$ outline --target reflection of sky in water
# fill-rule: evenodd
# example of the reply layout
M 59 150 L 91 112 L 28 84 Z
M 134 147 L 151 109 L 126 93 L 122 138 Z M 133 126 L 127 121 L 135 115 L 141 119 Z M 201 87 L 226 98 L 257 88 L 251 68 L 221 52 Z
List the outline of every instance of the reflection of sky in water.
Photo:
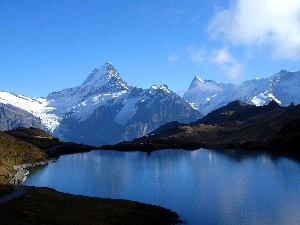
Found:
M 300 164 L 284 158 L 272 157 L 266 154 L 255 153 L 232 150 L 227 151 L 202 149 L 197 151 L 167 150 L 153 152 L 150 156 L 143 152 L 94 151 L 87 153 L 62 156 L 59 161 L 36 170 L 31 174 L 25 184 L 31 185 L 52 187 L 60 191 L 93 196 L 128 199 L 162 206 L 176 211 L 191 224 L 300 224 Z

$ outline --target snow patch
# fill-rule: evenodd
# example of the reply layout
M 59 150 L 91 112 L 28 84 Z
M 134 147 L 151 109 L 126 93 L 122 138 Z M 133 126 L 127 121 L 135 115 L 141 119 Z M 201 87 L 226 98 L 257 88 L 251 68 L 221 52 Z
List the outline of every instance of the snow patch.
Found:
M 9 104 L 13 106 L 24 110 L 28 112 L 41 119 L 41 122 L 52 132 L 59 124 L 59 122 L 60 118 L 56 115 L 54 113 L 50 113 L 56 108 L 52 107 L 49 107 L 48 104 L 49 102 L 44 98 L 31 98 L 21 95 L 15 95 L 8 92 L 0 91 L 0 103 L 7 104 Z
M 123 107 L 116 116 L 114 121 L 122 125 L 125 125 L 127 122 L 129 120 L 134 116 L 138 108 L 136 107 L 136 103 L 140 100 L 136 98 L 132 98 L 134 99 L 127 99 L 123 101 L 124 106 Z

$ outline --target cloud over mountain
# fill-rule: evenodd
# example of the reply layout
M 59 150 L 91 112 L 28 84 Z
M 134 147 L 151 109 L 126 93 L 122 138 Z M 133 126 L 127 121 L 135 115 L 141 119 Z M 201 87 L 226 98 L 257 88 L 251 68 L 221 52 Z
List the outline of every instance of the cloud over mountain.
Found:
M 259 46 L 267 47 L 272 53 L 271 57 L 282 59 L 295 60 L 300 60 L 300 2 L 297 0 L 288 0 L 284 1 L 278 0 L 234 0 L 227 9 L 221 9 L 217 11 L 209 26 L 209 31 L 212 38 L 218 40 L 226 41 L 231 44 L 238 45 L 244 45 L 248 47 Z

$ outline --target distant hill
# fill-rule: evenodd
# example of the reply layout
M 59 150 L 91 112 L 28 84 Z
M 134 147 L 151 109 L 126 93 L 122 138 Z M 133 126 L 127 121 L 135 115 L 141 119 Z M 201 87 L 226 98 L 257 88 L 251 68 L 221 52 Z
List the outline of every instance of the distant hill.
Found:
M 125 142 L 114 145 L 105 145 L 101 147 L 104 149 L 121 149 L 125 150 L 136 149 L 140 149 L 149 150 L 153 149 L 174 148 L 193 149 L 204 148 L 227 149 L 233 148 L 236 149 L 243 148 L 241 149 L 263 150 L 270 151 L 284 155 L 295 157 L 300 157 L 300 105 L 286 107 L 282 107 L 273 102 L 263 106 L 253 106 L 240 101 L 234 101 L 221 108 L 210 113 L 206 116 L 195 123 L 167 125 L 152 132 L 148 135 Z M 149 140 L 151 140 L 151 144 L 149 147 Z
M 197 123 L 202 124 L 215 124 L 232 122 L 237 121 L 245 121 L 245 120 L 256 116 L 263 115 L 263 114 L 276 109 L 280 109 L 281 108 L 279 104 L 275 101 L 271 101 L 268 105 L 260 106 L 251 105 L 246 103 L 239 100 L 236 100 L 207 114 L 206 116 L 201 119 L 198 120 Z
M 38 147 L 43 150 L 49 149 L 54 147 L 63 143 L 63 142 L 51 134 L 41 129 L 32 127 L 27 128 L 25 127 L 18 127 L 20 128 L 15 128 L 11 130 L 5 131 L 5 133 L 9 134 L 15 137 L 32 144 Z

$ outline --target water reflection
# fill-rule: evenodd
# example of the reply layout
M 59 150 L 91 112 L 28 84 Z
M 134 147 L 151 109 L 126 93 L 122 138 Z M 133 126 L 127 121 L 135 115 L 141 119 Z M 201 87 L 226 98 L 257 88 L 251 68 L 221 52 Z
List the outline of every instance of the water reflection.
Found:
M 266 154 L 236 151 L 212 150 L 201 149 L 194 151 L 172 150 L 155 151 L 148 155 L 142 152 L 94 151 L 87 153 L 62 156 L 57 163 L 50 164 L 30 174 L 26 184 L 31 185 L 52 187 L 63 192 L 93 196 L 128 199 L 162 206 L 179 212 L 182 218 L 186 219 L 189 224 L 298 224 L 300 220 L 300 164 L 285 158 L 273 158 Z

